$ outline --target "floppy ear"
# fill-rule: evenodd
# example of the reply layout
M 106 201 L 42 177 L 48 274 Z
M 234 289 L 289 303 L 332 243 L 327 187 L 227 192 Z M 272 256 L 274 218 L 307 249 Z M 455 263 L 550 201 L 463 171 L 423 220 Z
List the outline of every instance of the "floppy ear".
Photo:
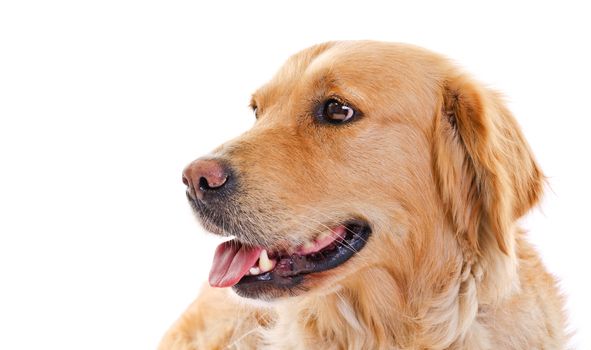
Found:
M 498 95 L 484 88 L 462 75 L 456 75 L 445 82 L 442 88 L 440 111 L 435 123 L 434 165 L 443 202 L 459 234 L 464 235 L 469 245 L 478 255 L 484 242 L 493 238 L 504 253 L 511 254 L 515 239 L 512 232 L 513 223 L 537 203 L 542 193 L 543 183 L 543 176 L 515 120 L 502 103 Z

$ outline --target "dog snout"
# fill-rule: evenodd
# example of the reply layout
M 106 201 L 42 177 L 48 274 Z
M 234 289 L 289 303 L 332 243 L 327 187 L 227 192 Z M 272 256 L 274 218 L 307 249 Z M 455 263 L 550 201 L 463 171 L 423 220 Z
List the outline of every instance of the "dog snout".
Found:
M 194 200 L 199 200 L 203 202 L 216 198 L 231 191 L 231 184 L 233 180 L 231 174 L 230 168 L 219 160 L 213 159 L 197 159 L 188 165 L 183 171 L 183 183 L 187 186 L 188 195 Z

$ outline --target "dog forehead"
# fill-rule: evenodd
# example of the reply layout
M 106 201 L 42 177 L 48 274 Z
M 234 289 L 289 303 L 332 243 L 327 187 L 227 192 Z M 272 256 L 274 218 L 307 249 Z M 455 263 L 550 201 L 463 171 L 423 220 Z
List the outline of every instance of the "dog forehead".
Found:
M 343 42 L 331 42 L 310 47 L 290 57 L 271 80 L 253 95 L 254 103 L 263 109 L 272 105 L 288 106 L 288 101 L 300 103 L 311 100 L 321 100 L 331 95 L 337 95 L 368 111 L 375 112 L 376 116 L 382 114 L 387 118 L 406 119 L 418 115 L 433 114 L 425 112 L 435 107 L 443 78 L 449 66 L 446 59 L 429 51 L 409 45 L 368 41 L 347 41 Z
M 403 84 L 405 79 L 409 81 L 416 80 L 422 83 L 435 77 L 440 77 L 445 69 L 447 61 L 439 55 L 421 48 L 406 44 L 389 43 L 370 41 L 346 41 L 332 43 L 321 51 L 313 50 L 313 58 L 309 55 L 295 54 L 285 65 L 283 69 L 290 73 L 293 80 L 304 77 L 322 76 L 328 72 L 336 76 L 344 78 L 372 80 L 375 84 L 384 81 L 400 80 Z
M 300 85 L 317 86 L 330 81 L 348 81 L 360 83 L 358 78 L 368 78 L 372 75 L 379 74 L 382 78 L 386 75 L 394 75 L 388 64 L 385 51 L 392 51 L 392 45 L 374 42 L 330 42 L 305 49 L 295 54 L 288 59 L 269 82 L 261 89 L 259 94 L 266 94 L 273 95 L 273 92 L 278 91 L 285 93 L 293 90 Z M 378 80 L 374 79 L 374 83 L 378 83 Z

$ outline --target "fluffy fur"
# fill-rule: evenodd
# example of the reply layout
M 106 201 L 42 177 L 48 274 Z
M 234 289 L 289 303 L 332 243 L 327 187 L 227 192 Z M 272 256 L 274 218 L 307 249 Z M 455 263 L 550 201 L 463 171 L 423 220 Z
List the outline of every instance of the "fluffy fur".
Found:
M 241 211 L 233 219 L 257 245 L 281 241 L 292 245 L 312 236 L 322 227 L 352 215 L 366 219 L 374 230 L 365 248 L 340 267 L 310 277 L 305 287 L 293 295 L 278 295 L 272 302 L 255 304 L 239 298 L 229 290 L 206 288 L 163 339 L 159 349 L 529 349 L 564 349 L 566 342 L 563 304 L 552 276 L 548 274 L 516 222 L 540 200 L 544 178 L 514 118 L 504 105 L 499 95 L 475 81 L 441 56 L 409 45 L 374 42 L 333 42 L 311 47 L 291 57 L 275 77 L 252 96 L 259 118 L 252 130 L 218 148 L 212 156 L 228 160 L 241 176 Z M 320 125 L 311 114 L 315 102 L 337 95 L 361 112 L 361 117 L 348 125 Z

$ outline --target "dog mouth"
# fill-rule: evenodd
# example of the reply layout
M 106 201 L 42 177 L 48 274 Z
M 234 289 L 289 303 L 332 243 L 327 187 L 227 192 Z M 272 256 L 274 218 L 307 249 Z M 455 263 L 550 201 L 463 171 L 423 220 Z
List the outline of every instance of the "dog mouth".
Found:
M 365 245 L 371 233 L 370 225 L 364 221 L 355 219 L 333 227 L 318 236 L 313 240 L 300 245 L 292 250 L 293 252 L 267 250 L 263 247 L 249 246 L 236 239 L 224 242 L 217 247 L 209 276 L 209 284 L 214 287 L 232 287 L 241 295 L 248 297 L 255 297 L 266 289 L 288 289 L 301 284 L 304 280 L 305 276 L 333 269 L 343 264 L 361 250 Z

